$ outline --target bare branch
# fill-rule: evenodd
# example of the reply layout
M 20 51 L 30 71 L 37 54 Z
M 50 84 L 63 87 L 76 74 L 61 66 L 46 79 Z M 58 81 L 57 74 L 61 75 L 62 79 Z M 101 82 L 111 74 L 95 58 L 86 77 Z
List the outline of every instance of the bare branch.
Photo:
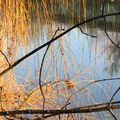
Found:
M 48 45 L 43 57 L 40 68 L 39 77 L 39 85 L 42 97 L 43 97 L 43 109 L 44 111 L 45 103 L 45 98 L 42 88 L 41 78 L 42 70 L 43 65 L 45 57 L 50 46 L 50 44 Z
M 110 114 L 112 115 L 115 120 L 117 120 L 117 119 L 112 110 L 109 110 Z
M 62 110 L 68 106 L 69 105 L 71 104 L 69 103 L 67 104 L 66 104 L 60 109 Z
M 86 106 L 74 108 L 65 110 L 34 110 L 30 109 L 24 110 L 10 111 L 4 111 L 0 112 L 0 116 L 7 115 L 5 116 L 15 115 L 20 114 L 18 115 L 23 114 L 52 114 L 57 115 L 61 114 L 76 113 L 89 113 L 94 112 L 107 111 L 108 109 L 108 107 L 109 103 L 102 103 L 104 104 L 99 104 L 91 105 L 86 107 Z M 111 109 L 113 110 L 114 109 L 120 109 L 120 105 L 116 105 L 117 102 L 117 104 L 120 103 L 120 101 L 115 101 L 111 103 L 112 105 Z
M 12 69 L 23 61 L 27 58 L 29 57 L 41 49 L 52 43 L 58 39 L 59 38 L 63 36 L 77 27 L 82 25 L 86 23 L 88 23 L 95 20 L 102 18 L 111 16 L 115 16 L 120 15 L 120 12 L 114 12 L 116 13 L 111 13 L 103 15 L 101 15 L 94 17 L 91 18 L 82 22 L 76 24 L 65 31 L 57 36 L 53 39 L 40 46 L 27 54 L 21 58 L 19 59 L 9 67 L 4 70 L 4 71 L 0 73 L 0 76 L 4 75 L 5 73 Z
M 75 92 L 69 96 L 69 97 L 66 103 L 67 104 L 73 96 L 86 88 L 91 85 L 99 82 L 109 81 L 116 80 L 120 80 L 120 78 L 106 78 L 108 79 L 103 79 L 90 81 L 90 83 L 89 83 Z
M 103 17 L 104 21 L 105 29 L 104 30 L 107 37 L 111 42 L 112 44 L 116 46 L 116 47 L 120 49 L 120 46 L 119 46 L 114 42 L 113 41 L 110 37 L 107 32 L 107 25 L 105 17 Z
M 9 65 L 10 68 L 11 65 L 8 59 L 4 53 L 0 50 L 1 54 L 4 56 L 6 60 Z
M 111 98 L 109 102 L 109 110 L 108 110 L 115 120 L 117 120 L 117 119 L 113 112 L 111 108 L 112 104 L 111 104 L 116 94 L 119 92 L 120 88 L 120 86 L 114 93 Z
M 43 65 L 46 55 L 51 44 L 52 43 L 48 44 L 47 48 L 43 56 L 40 68 L 39 77 L 39 85 L 42 97 L 43 97 L 43 109 L 44 111 L 45 103 L 45 98 L 42 88 L 41 78 Z M 58 28 L 55 32 L 52 38 L 50 41 L 53 39 L 54 39 L 54 38 L 58 31 L 62 30 L 62 31 L 66 29 L 60 29 L 58 26 Z
M 109 103 L 111 103 L 117 93 L 119 92 L 120 88 L 120 86 L 115 92 L 111 98 Z
M 88 34 L 84 32 L 80 26 L 78 28 L 80 29 L 81 33 L 85 34 L 85 35 L 90 37 L 97 38 L 97 36 L 91 35 Z
M 48 118 L 54 116 L 54 114 L 50 114 L 43 117 L 44 118 Z M 60 109 L 62 110 L 67 106 L 71 104 L 69 103 L 65 105 Z
M 30 92 L 27 96 L 25 99 L 24 97 L 24 99 L 21 103 L 17 109 L 16 107 L 16 110 L 21 109 L 21 106 L 22 108 L 23 104 L 25 104 L 25 103 L 31 96 L 34 92 L 36 92 L 37 89 L 36 88 Z M 51 83 L 49 82 L 44 84 L 43 83 L 42 87 L 47 85 Z
M 120 48 L 117 44 L 113 42 L 113 41 L 110 37 L 107 32 L 107 26 L 106 19 L 107 18 L 103 17 L 104 21 L 104 28 L 105 26 L 104 30 L 107 37 L 111 42 L 111 43 L 117 47 L 118 48 Z M 104 17 L 105 5 L 105 0 L 101 1 L 103 2 L 102 10 L 102 14 Z

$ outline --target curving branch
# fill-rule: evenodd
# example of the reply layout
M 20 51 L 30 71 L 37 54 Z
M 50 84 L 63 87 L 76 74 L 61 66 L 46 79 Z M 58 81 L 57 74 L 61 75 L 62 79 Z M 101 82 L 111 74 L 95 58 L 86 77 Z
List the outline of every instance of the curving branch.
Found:
M 87 87 L 93 84 L 100 82 L 110 81 L 115 80 L 120 80 L 120 78 L 108 78 L 104 79 L 96 80 L 92 81 L 85 86 L 81 88 L 69 96 L 68 100 L 67 100 L 65 105 L 63 106 L 61 110 L 70 104 L 69 102 L 70 100 L 73 96 L 74 95 L 83 90 Z M 118 90 L 117 88 L 117 90 L 113 95 L 111 98 L 110 102 L 108 103 L 108 111 L 113 113 L 111 108 L 112 106 L 110 103 L 112 103 L 112 101 L 115 95 L 120 89 L 120 86 Z M 44 116 L 44 118 L 46 118 L 54 116 L 55 115 L 52 114 Z M 94 104 L 96 105 L 92 105 L 92 107 L 96 107 L 98 105 Z M 99 106 L 104 105 L 102 102 L 100 105 L 99 103 Z M 85 107 L 89 107 L 91 106 L 87 106 Z M 114 116 L 115 116 L 115 115 L 114 114 Z
M 111 103 L 113 100 L 116 94 L 120 91 L 120 86 L 114 93 L 112 97 L 111 98 L 109 103 Z
M 91 18 L 82 22 L 76 24 L 65 31 L 51 40 L 40 46 L 27 54 L 21 58 L 19 59 L 14 63 L 10 66 L 0 73 L 0 76 L 4 75 L 5 73 L 12 69 L 23 61 L 27 58 L 29 57 L 41 49 L 47 46 L 55 41 L 59 38 L 65 35 L 66 34 L 79 26 L 84 25 L 86 23 L 88 23 L 95 20 L 102 18 L 111 16 L 115 16 L 120 15 L 120 11 L 118 12 L 112 13 L 101 15 L 94 17 Z
M 11 65 L 7 57 L 2 51 L 3 50 L 0 50 L 1 54 L 5 57 L 6 60 L 9 65 L 10 68 Z
M 84 32 L 80 26 L 78 28 L 80 29 L 81 33 L 85 34 L 85 35 L 90 37 L 97 38 L 97 36 L 91 35 L 88 34 Z
M 103 17 L 104 21 L 104 28 L 105 26 L 104 31 L 107 37 L 111 42 L 113 45 L 120 49 L 120 45 L 119 47 L 110 37 L 107 32 L 107 25 L 105 17 Z
M 46 55 L 51 44 L 52 43 L 48 44 L 47 48 L 43 56 L 42 61 L 40 66 L 39 77 L 39 85 L 42 97 L 43 97 L 43 109 L 44 111 L 45 103 L 45 98 L 42 87 L 41 78 L 43 65 Z M 63 31 L 66 29 L 60 29 L 58 26 L 58 28 L 55 32 L 51 40 L 54 39 L 54 38 L 58 31 L 62 30 Z
M 117 119 L 112 110 L 109 110 L 110 114 L 112 115 L 115 120 L 117 120 Z
M 102 8 L 102 12 L 104 23 L 104 30 L 105 34 L 109 40 L 110 40 L 112 44 L 116 46 L 116 47 L 120 49 L 120 45 L 119 47 L 110 37 L 107 32 L 107 27 L 106 18 L 104 17 L 105 7 L 105 0 L 101 1 L 103 2 Z
M 116 80 L 120 81 L 120 78 L 105 78 L 107 79 L 103 79 L 90 81 L 90 83 L 89 83 L 83 87 L 76 91 L 72 94 L 71 94 L 66 102 L 66 104 L 68 104 L 70 100 L 73 96 L 86 88 L 91 85 L 96 83 L 101 82 L 109 81 Z

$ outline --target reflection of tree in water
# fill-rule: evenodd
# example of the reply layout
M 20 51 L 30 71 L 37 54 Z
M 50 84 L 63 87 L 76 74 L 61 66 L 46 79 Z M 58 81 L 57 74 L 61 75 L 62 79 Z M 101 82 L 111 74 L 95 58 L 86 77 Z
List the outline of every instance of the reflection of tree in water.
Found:
M 109 64 L 106 68 L 106 70 L 110 72 L 112 76 L 114 72 L 115 73 L 119 71 L 120 65 L 120 49 L 116 47 L 116 46 L 112 44 L 112 46 L 111 44 L 108 48 L 108 56 Z M 116 43 L 119 47 L 120 45 L 120 41 L 118 35 L 117 37 L 118 33 L 116 33 Z

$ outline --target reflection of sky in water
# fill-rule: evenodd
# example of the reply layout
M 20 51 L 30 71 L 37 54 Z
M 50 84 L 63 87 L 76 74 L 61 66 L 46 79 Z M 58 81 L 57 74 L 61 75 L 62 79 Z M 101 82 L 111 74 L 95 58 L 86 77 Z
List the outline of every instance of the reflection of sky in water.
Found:
M 105 72 L 104 69 L 106 62 L 109 62 L 105 60 L 106 53 L 102 53 L 104 52 L 104 45 L 103 40 L 101 41 L 99 34 L 102 34 L 101 30 L 98 35 L 98 39 L 88 37 L 81 33 L 76 29 L 75 29 L 63 37 L 61 38 L 64 40 L 62 40 L 65 45 L 64 44 L 65 51 L 68 55 L 68 57 L 71 51 L 72 51 L 73 56 L 75 61 L 71 61 L 75 63 L 76 67 L 81 65 L 85 67 L 81 67 L 81 70 L 84 70 L 82 69 L 88 66 L 88 65 L 93 66 L 96 64 L 96 68 L 102 69 L 102 72 Z M 30 42 L 30 47 L 28 51 L 30 51 L 39 46 L 40 42 L 36 39 L 39 38 L 41 41 L 41 36 L 39 36 L 34 39 L 33 38 L 32 45 Z M 30 61 L 28 61 L 32 64 L 30 64 L 32 67 L 33 69 L 34 56 L 38 56 L 40 55 L 36 55 L 41 51 L 41 55 L 43 50 L 41 50 L 37 52 L 38 53 L 30 57 Z M 19 58 L 25 54 L 27 53 L 25 52 L 23 47 L 22 50 L 23 54 L 21 54 L 21 49 L 18 50 L 18 58 Z M 55 47 L 58 42 L 57 41 L 53 43 Z M 45 42 L 47 40 L 47 36 L 46 35 L 44 38 Z M 96 43 L 97 45 L 96 51 L 95 52 L 95 47 Z M 92 68 L 93 70 L 93 67 L 89 67 Z M 108 73 L 103 74 L 105 75 Z M 43 34 L 45 35 L 45 33 Z M 42 42 L 41 44 L 43 44 Z
M 70 32 L 64 36 L 62 38 L 63 45 L 64 51 L 64 55 L 66 58 L 66 63 L 67 73 L 68 74 L 64 75 L 65 70 L 63 70 L 62 65 L 60 54 L 60 50 L 58 46 L 59 44 L 59 40 L 55 41 L 52 45 L 55 51 L 54 56 L 55 60 L 54 64 L 51 54 L 51 47 L 47 55 L 44 64 L 42 77 L 45 82 L 44 78 L 45 79 L 50 79 L 47 81 L 54 80 L 55 78 L 55 72 L 53 67 L 55 63 L 56 63 L 57 72 L 58 72 L 60 80 L 61 79 L 67 78 L 69 77 L 73 80 L 77 81 L 76 85 L 78 88 L 81 87 L 86 84 L 85 80 L 92 80 L 97 79 L 110 78 L 111 74 L 105 69 L 109 62 L 107 59 L 107 55 L 108 55 L 106 48 L 110 43 L 106 39 L 104 35 L 103 36 L 103 31 L 99 29 L 95 29 L 97 30 L 97 35 L 98 35 L 97 39 L 89 37 L 81 33 L 80 32 L 79 30 L 75 29 Z M 45 48 L 44 48 L 33 55 L 18 66 L 15 69 L 16 76 L 18 80 L 24 81 L 28 82 L 30 78 L 31 80 L 32 81 L 36 81 L 36 85 L 38 81 L 39 70 L 41 59 L 45 50 Z M 90 95 L 91 93 L 94 97 L 94 101 L 98 101 L 97 102 L 105 100 L 107 102 L 116 89 L 119 87 L 120 82 L 118 81 L 113 81 L 111 82 L 104 82 L 90 86 L 88 89 L 91 89 Z M 41 36 L 42 34 L 38 32 L 38 33 L 29 46 L 28 51 L 30 51 L 34 49 L 46 41 L 48 37 L 44 30 L 44 35 L 42 38 L 44 37 L 44 42 L 42 43 L 41 42 Z M 25 54 L 24 49 L 25 48 L 22 48 L 23 54 L 21 54 L 21 50 L 19 48 L 18 51 L 18 58 L 19 58 Z M 114 73 L 112 77 L 119 77 L 119 71 L 115 73 Z M 79 81 L 83 81 L 81 85 Z M 85 97 L 82 97 L 81 100 L 83 99 L 83 101 Z M 92 101 L 93 101 L 92 98 L 88 98 Z M 75 100 L 78 97 L 74 97 Z M 91 33 L 94 34 L 96 33 Z M 82 94 L 84 93 L 79 93 Z

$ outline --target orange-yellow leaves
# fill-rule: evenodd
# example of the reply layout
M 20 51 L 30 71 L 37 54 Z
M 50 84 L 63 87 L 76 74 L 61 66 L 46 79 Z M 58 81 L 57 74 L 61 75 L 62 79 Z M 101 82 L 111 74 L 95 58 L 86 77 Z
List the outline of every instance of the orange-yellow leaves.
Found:
M 64 82 L 68 90 L 72 89 L 73 87 L 74 89 L 74 85 L 71 80 L 67 79 L 65 80 L 64 81 Z

